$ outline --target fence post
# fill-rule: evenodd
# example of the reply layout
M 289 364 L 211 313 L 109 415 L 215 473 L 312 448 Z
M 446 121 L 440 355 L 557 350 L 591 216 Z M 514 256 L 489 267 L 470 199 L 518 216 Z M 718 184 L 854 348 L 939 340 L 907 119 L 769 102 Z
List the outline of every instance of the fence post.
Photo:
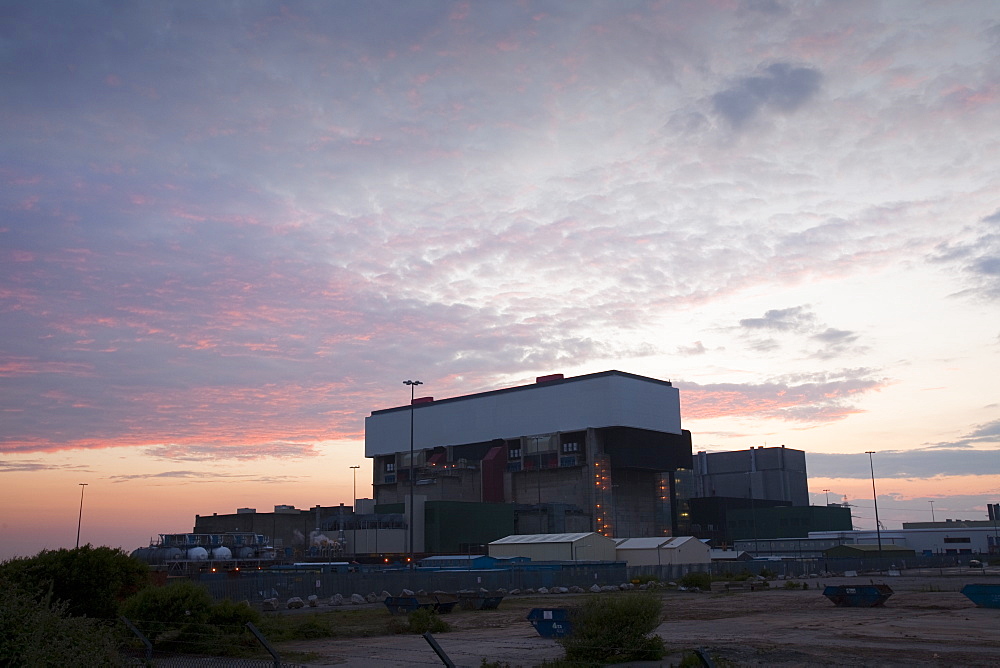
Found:
M 281 668 L 281 661 L 280 656 L 263 635 L 251 622 L 247 622 L 246 627 L 251 631 L 272 657 L 274 662 L 274 668 Z
M 433 637 L 429 631 L 423 634 L 423 637 L 439 657 L 447 668 L 456 668 L 455 664 L 451 660 Z
M 119 617 L 133 633 L 142 641 L 146 648 L 145 653 L 145 658 L 148 662 L 152 660 L 153 647 L 151 642 L 129 619 L 124 616 Z

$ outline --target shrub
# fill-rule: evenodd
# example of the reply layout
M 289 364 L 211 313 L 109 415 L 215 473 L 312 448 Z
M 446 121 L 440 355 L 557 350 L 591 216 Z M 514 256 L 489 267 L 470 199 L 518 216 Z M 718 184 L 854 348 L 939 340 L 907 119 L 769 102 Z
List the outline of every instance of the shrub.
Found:
M 560 640 L 565 650 L 565 660 L 572 663 L 595 664 L 617 663 L 629 661 L 653 661 L 661 659 L 666 653 L 662 639 L 652 634 L 660 622 L 661 603 L 658 597 L 644 593 L 615 596 L 594 596 L 587 599 L 582 606 L 570 611 L 572 634 Z
M 108 666 L 124 665 L 120 655 L 118 637 L 113 627 L 99 620 L 69 616 L 67 602 L 55 602 L 48 598 L 40 599 L 15 583 L 0 578 L 0 666 L 57 666 L 71 668 L 88 668 L 95 665 Z
M 450 625 L 446 622 L 435 612 L 428 608 L 420 608 L 408 614 L 408 631 L 412 633 L 422 634 L 426 632 L 439 633 L 450 631 Z
M 65 602 L 65 615 L 109 619 L 116 619 L 121 601 L 138 591 L 149 582 L 149 570 L 147 565 L 116 548 L 87 546 L 73 549 L 43 550 L 33 557 L 17 558 L 0 564 L 0 576 L 20 584 L 23 591 L 41 602 L 51 595 L 51 600 Z
M 679 580 L 679 584 L 685 587 L 692 588 L 698 588 L 707 591 L 711 589 L 711 583 L 712 581 L 710 573 L 702 572 L 692 571 L 683 575 Z

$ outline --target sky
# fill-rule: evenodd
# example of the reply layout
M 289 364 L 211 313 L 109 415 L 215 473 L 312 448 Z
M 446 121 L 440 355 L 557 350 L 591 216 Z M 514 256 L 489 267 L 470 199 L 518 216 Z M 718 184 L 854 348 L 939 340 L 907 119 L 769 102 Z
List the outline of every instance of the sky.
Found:
M 698 451 L 781 445 L 806 451 L 812 502 L 849 502 L 858 528 L 874 528 L 873 495 L 887 529 L 908 521 L 986 518 L 986 502 L 1000 502 L 1000 13 L 995 1 L 838 0 L 546 1 L 104 2 L 0 1 L 0 559 L 86 543 L 136 549 L 161 533 L 191 531 L 195 515 L 347 503 L 370 494 L 371 466 L 364 456 L 364 419 L 372 411 L 408 403 L 407 379 L 420 379 L 422 395 L 442 398 L 530 383 L 536 376 L 619 370 L 670 381 L 681 390 L 682 420 Z

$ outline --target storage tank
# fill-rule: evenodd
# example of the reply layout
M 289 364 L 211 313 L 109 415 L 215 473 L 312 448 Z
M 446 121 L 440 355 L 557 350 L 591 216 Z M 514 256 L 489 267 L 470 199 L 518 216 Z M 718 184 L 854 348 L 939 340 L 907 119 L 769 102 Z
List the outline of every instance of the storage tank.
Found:
M 237 558 L 242 559 L 250 559 L 255 556 L 255 552 L 254 548 L 247 546 L 237 547 L 235 554 Z
M 208 559 L 208 553 L 206 549 L 202 547 L 192 547 L 187 552 L 187 559 L 192 560 L 199 561 Z
M 232 553 L 229 548 L 224 546 L 212 548 L 212 558 L 216 560 L 230 560 L 232 557 Z

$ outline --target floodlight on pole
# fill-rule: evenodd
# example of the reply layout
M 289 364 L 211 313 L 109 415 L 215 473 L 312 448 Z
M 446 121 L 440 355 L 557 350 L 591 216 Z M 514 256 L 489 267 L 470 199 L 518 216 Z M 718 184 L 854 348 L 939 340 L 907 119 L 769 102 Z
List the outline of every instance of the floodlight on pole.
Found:
M 78 483 L 81 487 L 81 495 L 79 512 L 78 521 L 78 527 L 76 539 L 76 548 L 79 548 L 80 534 L 81 527 L 82 521 L 82 513 L 84 494 L 85 488 L 89 483 Z
M 414 409 L 415 387 L 424 383 L 418 380 L 405 380 L 402 384 L 410 386 L 411 391 L 410 412 L 410 447 L 409 470 L 409 497 L 410 501 L 409 510 L 409 564 L 412 569 L 414 562 L 414 486 L 415 482 L 414 477 Z
M 875 451 L 867 451 L 864 453 L 869 454 L 873 491 L 874 512 L 875 516 L 879 558 L 882 558 L 882 546 L 880 530 L 880 524 L 878 515 L 877 500 L 877 496 L 875 484 L 875 480 L 872 455 L 875 454 Z

